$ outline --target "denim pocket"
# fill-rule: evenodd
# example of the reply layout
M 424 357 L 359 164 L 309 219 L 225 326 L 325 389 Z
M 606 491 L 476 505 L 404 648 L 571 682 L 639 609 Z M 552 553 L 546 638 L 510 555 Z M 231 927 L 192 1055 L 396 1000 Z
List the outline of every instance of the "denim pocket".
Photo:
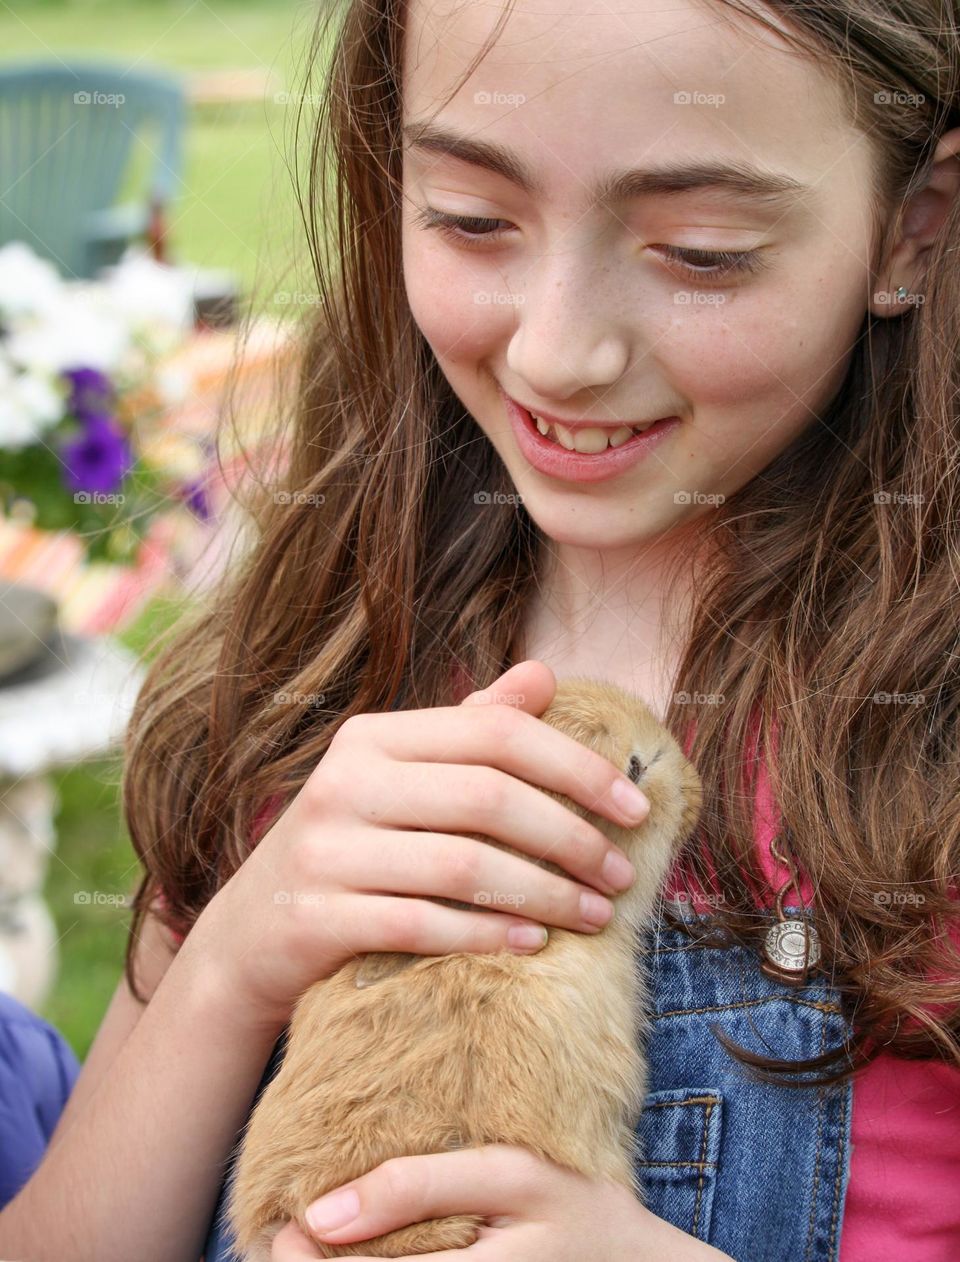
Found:
M 650 1211 L 704 1242 L 708 1242 L 719 1158 L 722 1115 L 722 1093 L 713 1088 L 679 1088 L 648 1092 L 637 1126 L 641 1157 L 635 1164 L 645 1192 L 646 1204 Z

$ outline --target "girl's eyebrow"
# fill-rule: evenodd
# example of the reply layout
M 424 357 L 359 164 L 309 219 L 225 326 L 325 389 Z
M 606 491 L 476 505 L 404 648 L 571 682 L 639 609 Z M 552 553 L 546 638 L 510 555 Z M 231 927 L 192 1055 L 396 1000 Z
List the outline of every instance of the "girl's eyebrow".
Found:
M 705 162 L 670 163 L 653 167 L 610 172 L 601 179 L 593 191 L 598 203 L 614 203 L 654 195 L 681 195 L 694 191 L 713 190 L 761 203 L 771 209 L 786 209 L 813 198 L 813 189 L 785 173 L 765 171 L 745 163 Z M 427 121 L 407 123 L 402 130 L 410 148 L 445 157 L 451 157 L 493 172 L 512 182 L 531 197 L 543 196 L 545 190 L 541 181 L 515 152 L 499 143 L 478 139 Z

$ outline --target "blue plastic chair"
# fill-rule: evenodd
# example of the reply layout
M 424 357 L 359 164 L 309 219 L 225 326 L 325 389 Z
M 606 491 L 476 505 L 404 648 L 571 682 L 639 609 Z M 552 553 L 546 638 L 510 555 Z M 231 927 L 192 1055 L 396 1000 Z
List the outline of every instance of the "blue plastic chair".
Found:
M 117 261 L 129 243 L 151 232 L 157 249 L 163 207 L 169 203 L 180 181 L 186 108 L 185 92 L 180 79 L 162 72 L 125 69 L 122 64 L 95 61 L 64 63 L 48 61 L 0 65 L 0 245 L 19 239 L 53 262 L 65 278 L 91 278 L 105 265 Z M 118 205 L 133 158 L 144 170 L 138 200 Z

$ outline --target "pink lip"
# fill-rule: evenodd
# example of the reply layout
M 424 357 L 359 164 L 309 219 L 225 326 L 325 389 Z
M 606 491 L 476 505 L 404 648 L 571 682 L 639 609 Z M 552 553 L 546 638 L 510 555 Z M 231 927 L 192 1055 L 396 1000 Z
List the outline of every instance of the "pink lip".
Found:
M 619 448 L 608 448 L 604 453 L 584 454 L 569 451 L 539 433 L 528 411 L 501 390 L 508 416 L 522 454 L 535 469 L 550 476 L 565 480 L 585 483 L 602 481 L 617 476 L 641 461 L 660 441 L 680 424 L 680 417 L 662 418 L 642 434 L 634 436 Z M 585 422 L 576 427 L 585 427 Z

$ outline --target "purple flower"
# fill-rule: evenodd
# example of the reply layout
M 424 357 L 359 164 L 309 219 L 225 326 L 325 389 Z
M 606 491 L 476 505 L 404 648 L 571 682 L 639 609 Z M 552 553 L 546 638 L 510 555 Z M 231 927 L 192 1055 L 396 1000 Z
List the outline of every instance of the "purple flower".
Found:
M 109 493 L 119 485 L 133 463 L 130 447 L 121 429 L 107 416 L 93 415 L 83 421 L 82 433 L 76 440 L 63 444 L 61 454 L 65 464 L 64 481 L 71 490 Z
M 211 518 L 211 510 L 205 486 L 203 480 L 198 478 L 183 485 L 182 491 L 186 503 L 196 516 L 205 522 Z
M 64 371 L 63 375 L 69 382 L 71 391 L 68 403 L 68 411 L 79 420 L 86 420 L 106 415 L 110 412 L 114 393 L 113 386 L 109 378 L 97 369 L 81 367 Z

